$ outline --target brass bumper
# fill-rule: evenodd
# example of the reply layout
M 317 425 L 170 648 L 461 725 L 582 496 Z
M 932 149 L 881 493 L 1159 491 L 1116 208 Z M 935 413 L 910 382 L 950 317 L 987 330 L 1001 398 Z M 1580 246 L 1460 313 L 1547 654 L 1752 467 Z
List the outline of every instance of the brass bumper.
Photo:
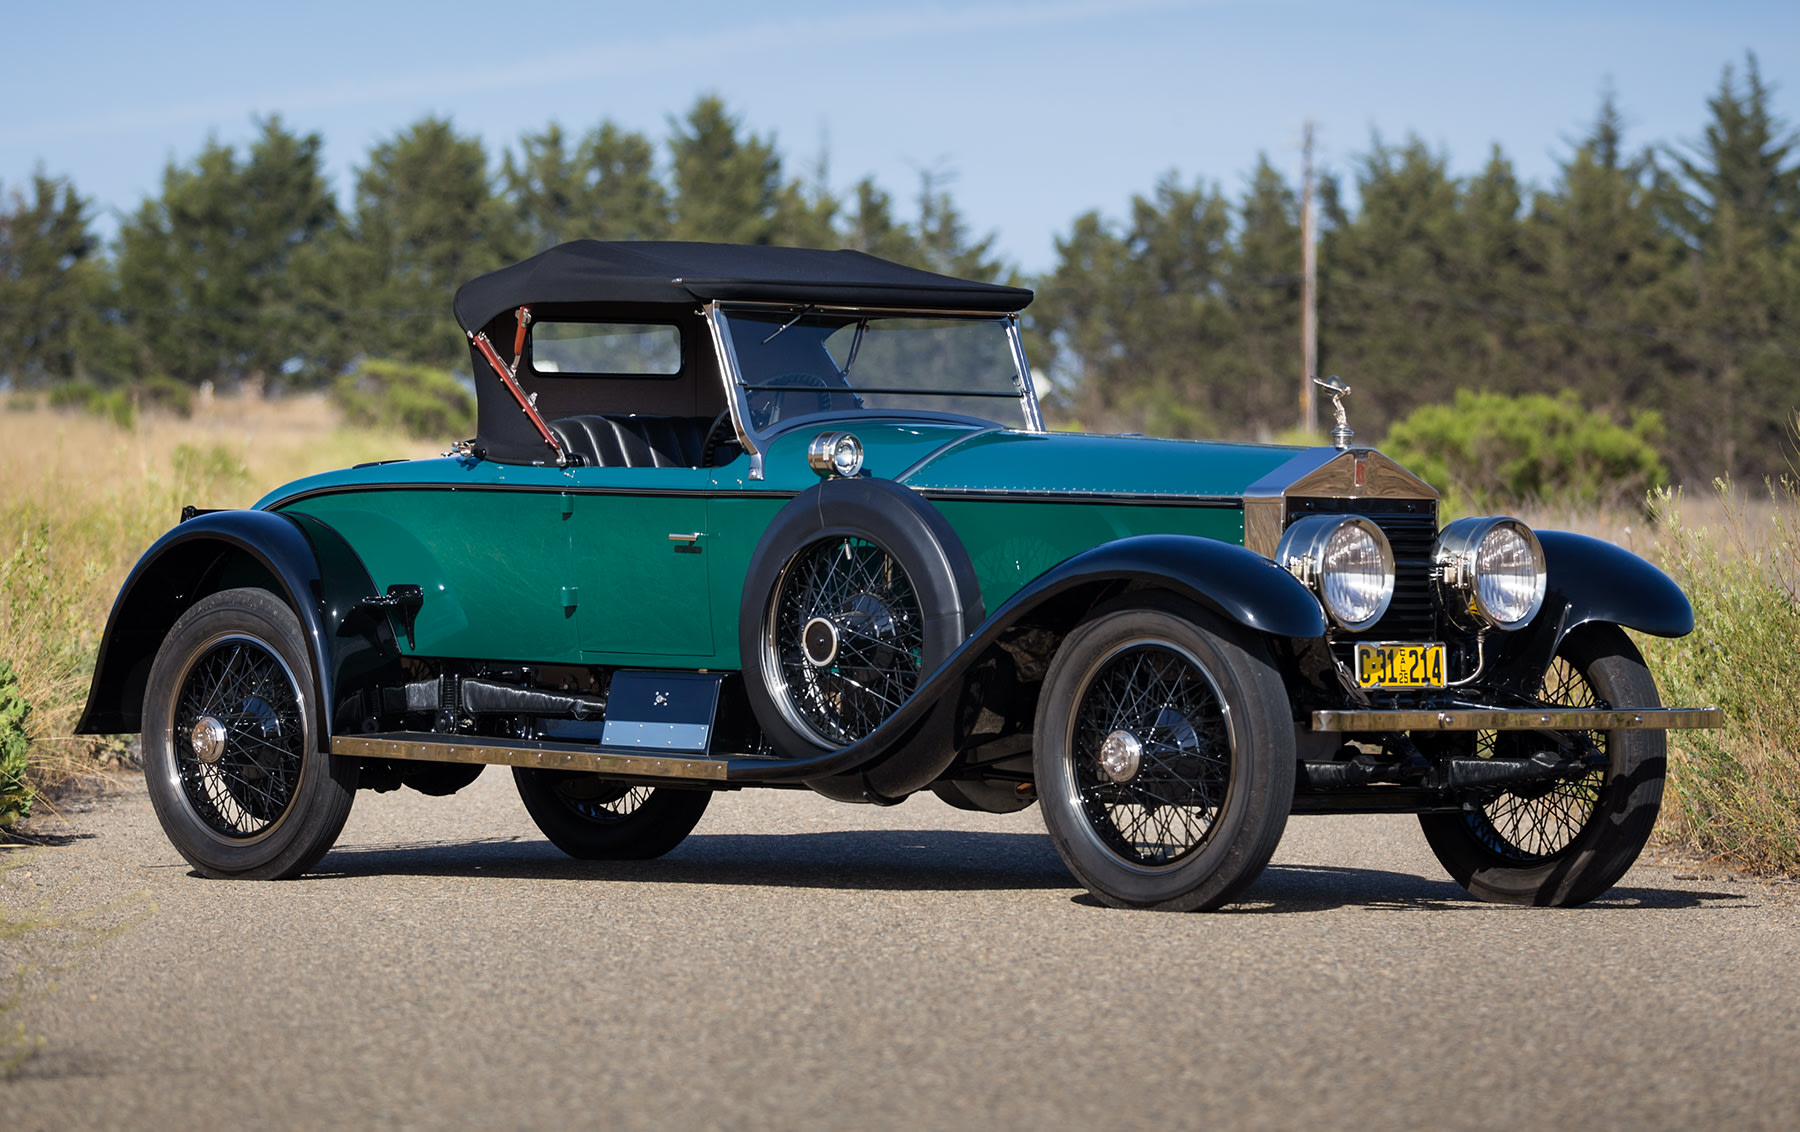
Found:
M 1328 710 L 1312 712 L 1312 729 L 1318 732 L 1356 732 L 1517 730 L 1589 731 L 1703 729 L 1723 726 L 1722 709 L 1707 708 L 1499 710 L 1478 708 L 1431 710 Z

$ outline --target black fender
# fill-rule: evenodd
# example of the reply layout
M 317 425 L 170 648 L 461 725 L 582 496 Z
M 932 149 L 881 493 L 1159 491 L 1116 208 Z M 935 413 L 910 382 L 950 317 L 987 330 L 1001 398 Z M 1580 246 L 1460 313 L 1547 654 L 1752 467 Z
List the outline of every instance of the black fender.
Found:
M 374 617 L 359 603 L 377 593 L 367 570 L 340 535 L 314 518 L 255 510 L 226 510 L 195 515 L 163 535 L 144 553 L 124 583 L 110 613 L 98 652 L 90 692 L 76 733 L 130 733 L 140 730 L 144 691 L 156 652 L 175 621 L 202 596 L 240 585 L 267 589 L 283 598 L 300 620 L 319 695 L 319 742 L 328 751 L 340 683 L 388 666 L 399 655 L 387 617 Z
M 1662 637 L 1682 637 L 1694 629 L 1693 607 L 1678 585 L 1657 567 L 1629 551 L 1601 539 L 1564 531 L 1536 530 L 1535 534 L 1545 553 L 1547 575 L 1546 596 L 1541 610 L 1529 625 L 1513 633 L 1489 635 L 1491 681 L 1522 695 L 1533 695 L 1563 641 L 1586 625 L 1607 623 Z
M 1315 597 L 1302 583 L 1270 560 L 1243 547 L 1199 536 L 1157 534 L 1131 537 L 1104 544 L 1065 560 L 1018 591 L 921 683 L 911 698 L 866 738 L 848 747 L 812 758 L 772 763 L 768 760 L 740 759 L 728 763 L 727 780 L 745 782 L 794 780 L 849 773 L 882 761 L 907 742 L 917 725 L 944 698 L 956 692 L 963 677 L 1006 632 L 1061 599 L 1080 595 L 1084 604 L 1129 585 L 1159 588 L 1186 597 L 1256 632 L 1276 637 L 1319 638 L 1326 632 L 1325 613 Z
M 1604 540 L 1570 532 L 1548 530 L 1535 532 L 1546 556 L 1548 574 L 1545 609 L 1568 608 L 1564 633 L 1591 622 L 1605 622 L 1663 637 L 1680 637 L 1692 632 L 1695 623 L 1692 605 L 1678 585 L 1657 567 L 1633 553 Z

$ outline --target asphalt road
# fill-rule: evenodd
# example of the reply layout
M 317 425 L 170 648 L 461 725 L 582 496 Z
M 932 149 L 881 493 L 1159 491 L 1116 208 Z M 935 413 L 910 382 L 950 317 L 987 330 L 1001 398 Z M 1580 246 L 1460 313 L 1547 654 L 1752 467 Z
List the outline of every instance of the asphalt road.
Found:
M 58 847 L 0 851 L 0 905 L 128 926 L 90 944 L 11 1016 L 45 1043 L 0 1089 L 0 1123 L 9 1129 L 197 1127 L 1009 1128 L 1270 1127 L 1794 1127 L 1800 1124 L 1800 891 L 1643 863 L 1605 900 L 1578 910 L 1480 906 L 1444 877 L 1409 819 L 1297 817 L 1274 864 L 1239 906 L 1222 913 L 1183 916 L 1111 911 L 1090 903 L 1060 866 L 1034 810 L 1002 818 L 959 813 L 924 795 L 887 811 L 796 793 L 722 794 L 693 836 L 661 862 L 599 865 L 565 859 L 534 831 L 503 770 L 493 769 L 456 798 L 362 794 L 340 845 L 310 877 L 287 883 L 212 882 L 194 877 L 162 838 L 139 781 L 73 818 L 76 835 Z M 26 940 L 0 940 L 4 965 L 48 957 Z

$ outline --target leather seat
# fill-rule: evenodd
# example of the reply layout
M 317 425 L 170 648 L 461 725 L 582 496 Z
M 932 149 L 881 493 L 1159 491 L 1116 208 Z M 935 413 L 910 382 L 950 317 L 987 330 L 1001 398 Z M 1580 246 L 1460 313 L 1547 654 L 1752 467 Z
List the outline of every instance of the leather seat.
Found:
M 585 465 L 600 467 L 698 467 L 709 418 L 587 414 L 556 419 L 547 424 L 567 452 L 581 456 Z

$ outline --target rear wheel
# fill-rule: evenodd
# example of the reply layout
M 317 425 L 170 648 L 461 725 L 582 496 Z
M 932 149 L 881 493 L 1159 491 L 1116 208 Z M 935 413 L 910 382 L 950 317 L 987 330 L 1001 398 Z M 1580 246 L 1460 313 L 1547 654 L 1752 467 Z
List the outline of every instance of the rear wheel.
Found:
M 1066 637 L 1047 674 L 1036 723 L 1035 778 L 1047 828 L 1066 865 L 1097 899 L 1109 905 L 1179 911 L 1218 907 L 1242 891 L 1262 871 L 1280 839 L 1292 800 L 1295 770 L 1293 730 L 1283 685 L 1265 647 L 1251 635 L 1193 606 L 1171 600 L 1143 598 L 1092 617 Z
M 1568 907 L 1592 900 L 1614 885 L 1630 868 L 1649 839 L 1660 808 L 1666 764 L 1666 735 L 1660 731 L 1627 730 L 1573 735 L 1577 743 L 1590 743 L 1606 755 L 1607 766 L 1576 777 L 1515 786 L 1481 797 L 1462 813 L 1421 815 L 1421 825 L 1430 847 L 1448 872 L 1473 895 L 1489 902 Z M 1638 651 L 1621 628 L 1598 625 L 1578 631 L 1562 644 L 1544 679 L 1539 699 L 1547 706 L 1631 708 L 1660 706 L 1660 694 Z M 1489 731 L 1477 736 L 1477 754 L 1507 740 Z
M 522 801 L 535 824 L 554 845 L 573 858 L 593 860 L 636 860 L 656 858 L 672 850 L 694 829 L 710 802 L 711 791 L 634 786 L 587 773 L 514 767 L 515 781 Z
M 357 784 L 356 764 L 320 750 L 313 675 L 298 618 L 280 599 L 261 589 L 235 589 L 203 597 L 176 622 L 156 655 L 145 693 L 143 740 L 147 787 L 160 822 L 176 849 L 204 875 L 220 878 L 277 879 L 301 874 L 328 851 L 347 819 Z

